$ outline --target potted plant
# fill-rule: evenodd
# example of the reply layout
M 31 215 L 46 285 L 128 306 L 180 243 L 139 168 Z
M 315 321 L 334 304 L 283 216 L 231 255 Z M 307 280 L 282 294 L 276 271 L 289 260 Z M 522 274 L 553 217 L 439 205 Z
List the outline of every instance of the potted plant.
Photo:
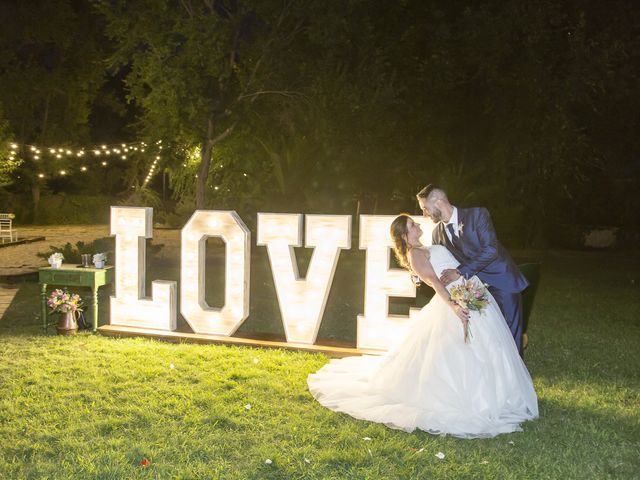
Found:
M 59 335 L 75 335 L 78 329 L 77 318 L 77 313 L 82 311 L 82 298 L 77 294 L 72 294 L 65 290 L 55 289 L 50 295 L 47 303 L 51 310 L 51 313 L 60 313 L 60 318 L 57 327 L 57 331 Z
M 93 262 L 95 267 L 98 268 L 104 268 L 106 261 L 106 253 L 97 253 L 93 255 Z
M 57 269 L 61 267 L 62 262 L 64 258 L 63 254 L 59 252 L 56 252 L 49 256 L 48 261 L 52 268 Z

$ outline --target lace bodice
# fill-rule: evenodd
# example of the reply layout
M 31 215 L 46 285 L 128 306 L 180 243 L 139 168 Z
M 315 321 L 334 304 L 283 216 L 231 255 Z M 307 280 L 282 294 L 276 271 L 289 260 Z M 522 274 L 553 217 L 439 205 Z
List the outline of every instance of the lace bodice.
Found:
M 441 275 L 443 270 L 448 269 L 455 269 L 459 264 L 459 263 L 448 250 L 445 246 L 439 245 L 433 245 L 427 248 L 429 256 L 429 260 L 437 276 Z

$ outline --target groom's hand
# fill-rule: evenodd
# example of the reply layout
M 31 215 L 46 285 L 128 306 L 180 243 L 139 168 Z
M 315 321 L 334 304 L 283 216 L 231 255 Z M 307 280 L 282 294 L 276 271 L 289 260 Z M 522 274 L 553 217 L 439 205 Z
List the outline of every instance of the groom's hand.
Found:
M 440 277 L 440 280 L 444 286 L 448 285 L 452 282 L 458 279 L 462 275 L 456 270 L 458 269 L 444 269 Z

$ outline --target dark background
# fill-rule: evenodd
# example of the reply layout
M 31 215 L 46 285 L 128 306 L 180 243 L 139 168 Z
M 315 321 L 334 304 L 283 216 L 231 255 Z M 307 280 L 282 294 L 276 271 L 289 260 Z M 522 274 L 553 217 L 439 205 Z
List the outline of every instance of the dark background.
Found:
M 520 246 L 577 246 L 594 245 L 637 248 L 640 201 L 635 191 L 640 184 L 639 3 L 628 1 L 369 1 L 341 0 L 285 2 L 272 0 L 254 1 L 31 1 L 3 0 L 0 5 L 3 29 L 0 35 L 0 210 L 15 212 L 19 223 L 108 222 L 109 204 L 152 205 L 157 224 L 181 228 L 195 208 L 235 209 L 253 231 L 257 211 L 353 214 L 393 214 L 402 211 L 416 212 L 414 193 L 429 182 L 445 187 L 454 205 L 488 207 L 503 243 Z M 102 145 L 139 147 L 144 140 L 147 150 L 106 157 L 90 153 Z M 63 148 L 60 159 L 48 151 Z M 155 157 L 160 157 L 152 174 L 148 175 Z

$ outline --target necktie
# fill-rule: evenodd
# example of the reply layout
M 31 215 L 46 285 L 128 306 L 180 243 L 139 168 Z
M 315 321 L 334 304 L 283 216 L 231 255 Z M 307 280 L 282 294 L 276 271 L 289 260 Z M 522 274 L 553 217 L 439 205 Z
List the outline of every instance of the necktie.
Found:
M 451 234 L 451 240 L 453 245 L 457 248 L 459 248 L 459 238 L 456 234 L 454 230 L 454 225 L 450 223 L 446 225 L 447 229 L 448 229 L 450 234 Z

